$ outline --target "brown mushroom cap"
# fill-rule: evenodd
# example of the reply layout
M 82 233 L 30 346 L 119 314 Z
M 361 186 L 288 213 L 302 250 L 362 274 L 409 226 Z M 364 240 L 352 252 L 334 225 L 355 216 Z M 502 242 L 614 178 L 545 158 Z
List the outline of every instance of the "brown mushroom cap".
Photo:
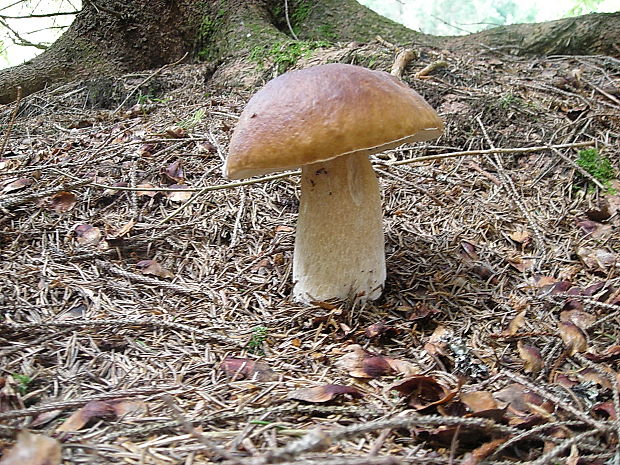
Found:
M 326 64 L 284 74 L 270 81 L 251 98 L 241 115 L 230 142 L 228 157 L 223 172 L 228 178 L 237 179 L 300 167 L 306 164 L 329 160 L 347 154 L 361 153 L 374 154 L 410 142 L 427 140 L 438 137 L 443 132 L 443 122 L 421 96 L 395 77 L 387 73 L 347 64 Z

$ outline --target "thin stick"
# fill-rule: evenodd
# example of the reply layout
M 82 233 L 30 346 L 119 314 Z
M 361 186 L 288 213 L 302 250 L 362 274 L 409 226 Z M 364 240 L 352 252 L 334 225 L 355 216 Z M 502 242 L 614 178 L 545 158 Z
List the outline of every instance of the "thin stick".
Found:
M 285 12 L 285 16 L 287 24 L 287 25 L 292 36 L 296 41 L 299 41 L 299 39 L 295 33 L 292 27 L 289 17 L 289 11 L 288 0 L 284 0 Z
M 43 405 L 22 409 L 9 411 L 0 413 L 0 420 L 33 416 L 42 413 L 55 410 L 61 410 L 81 406 L 93 401 L 102 401 L 120 398 L 154 394 L 165 391 L 168 391 L 181 388 L 183 386 L 175 385 L 165 385 L 163 386 L 156 386 L 130 389 L 128 390 L 105 393 L 78 399 L 57 402 L 53 402 Z
M 390 73 L 398 78 L 402 78 L 403 73 L 405 68 L 411 61 L 417 57 L 417 54 L 411 49 L 404 49 L 399 52 L 396 57 L 394 62 Z
M 421 70 L 415 74 L 415 77 L 419 79 L 427 79 L 431 77 L 428 75 L 437 70 L 448 66 L 447 62 L 443 60 L 439 60 L 432 63 L 428 65 Z

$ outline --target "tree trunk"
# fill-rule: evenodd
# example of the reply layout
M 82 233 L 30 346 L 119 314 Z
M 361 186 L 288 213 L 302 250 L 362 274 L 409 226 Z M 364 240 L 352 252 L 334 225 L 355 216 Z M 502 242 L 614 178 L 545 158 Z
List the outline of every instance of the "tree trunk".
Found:
M 593 54 L 620 55 L 620 13 L 591 15 L 545 23 L 501 27 L 463 37 L 437 37 L 420 34 L 380 16 L 353 0 L 288 0 L 288 22 L 283 0 L 142 0 L 85 0 L 83 8 L 67 31 L 47 51 L 26 63 L 0 72 L 0 103 L 8 103 L 15 99 L 18 85 L 22 87 L 22 95 L 27 95 L 50 85 L 74 79 L 120 73 L 157 67 L 180 60 L 187 54 L 186 60 L 208 60 L 224 68 L 236 59 L 253 68 L 261 56 L 278 53 L 278 58 L 290 64 L 296 60 L 304 50 L 329 42 L 369 41 L 379 34 L 389 41 L 402 44 L 422 42 L 439 47 L 477 46 L 484 44 L 493 47 L 509 47 L 519 54 Z

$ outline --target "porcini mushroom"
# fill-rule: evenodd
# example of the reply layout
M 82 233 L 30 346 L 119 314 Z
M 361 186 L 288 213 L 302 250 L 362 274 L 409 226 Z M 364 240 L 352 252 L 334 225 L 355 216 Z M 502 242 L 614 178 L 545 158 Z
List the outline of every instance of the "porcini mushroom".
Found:
M 386 275 L 381 199 L 378 181 L 367 156 L 410 142 L 437 138 L 443 132 L 443 122 L 422 97 L 397 78 L 387 73 L 344 64 L 328 64 L 286 73 L 270 81 L 251 98 L 241 115 L 230 142 L 224 173 L 228 178 L 237 179 L 302 167 L 300 209 L 297 223 L 293 263 L 294 297 L 296 301 L 307 303 L 315 300 L 346 299 L 374 300 L 381 295 Z

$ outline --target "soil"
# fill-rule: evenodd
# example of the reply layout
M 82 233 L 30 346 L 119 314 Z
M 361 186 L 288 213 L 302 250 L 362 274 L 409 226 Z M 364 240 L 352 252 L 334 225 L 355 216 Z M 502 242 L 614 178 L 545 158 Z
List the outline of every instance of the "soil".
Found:
M 222 178 L 221 169 L 235 121 L 255 88 L 211 86 L 212 68 L 199 65 L 178 65 L 108 80 L 74 82 L 33 94 L 0 112 L 6 130 L 0 153 L 0 421 L 0 445 L 7 457 L 20 429 L 51 437 L 62 444 L 63 463 L 200 464 L 214 461 L 246 464 L 279 462 L 305 464 L 469 463 L 605 463 L 615 456 L 618 440 L 616 421 L 620 295 L 620 200 L 618 180 L 597 181 L 577 163 L 594 146 L 619 174 L 620 60 L 603 56 L 557 56 L 530 60 L 487 48 L 452 51 L 420 47 L 402 78 L 430 102 L 446 122 L 445 134 L 438 141 L 408 146 L 372 157 L 383 192 L 388 277 L 382 299 L 362 306 L 330 301 L 303 307 L 290 301 L 293 245 L 299 190 L 299 174 L 232 183 Z M 351 45 L 321 49 L 297 62 L 297 68 L 335 60 L 389 71 L 396 53 L 381 43 Z M 423 79 L 415 74 L 437 60 L 447 62 Z M 257 71 L 259 85 L 275 75 L 269 65 Z

